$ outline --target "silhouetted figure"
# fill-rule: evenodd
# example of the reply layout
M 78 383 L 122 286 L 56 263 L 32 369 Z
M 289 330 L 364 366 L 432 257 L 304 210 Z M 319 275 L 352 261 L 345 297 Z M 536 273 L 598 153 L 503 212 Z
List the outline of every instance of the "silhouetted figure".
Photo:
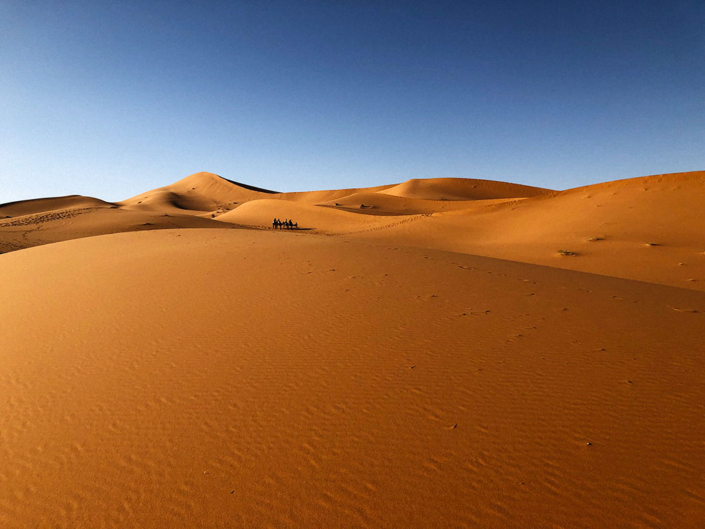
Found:
M 286 219 L 282 222 L 280 219 L 274 218 L 272 225 L 274 229 L 284 229 L 282 228 L 291 229 L 298 229 L 298 223 L 294 223 L 291 219 Z

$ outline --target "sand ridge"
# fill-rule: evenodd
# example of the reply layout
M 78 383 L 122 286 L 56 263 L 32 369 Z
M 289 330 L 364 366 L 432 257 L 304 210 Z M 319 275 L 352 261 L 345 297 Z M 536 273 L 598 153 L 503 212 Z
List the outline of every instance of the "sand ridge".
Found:
M 413 179 L 381 191 L 379 193 L 406 198 L 414 198 L 430 200 L 479 200 L 503 198 L 522 198 L 550 194 L 551 190 L 535 187 L 498 181 L 457 178 L 433 178 L 429 179 Z

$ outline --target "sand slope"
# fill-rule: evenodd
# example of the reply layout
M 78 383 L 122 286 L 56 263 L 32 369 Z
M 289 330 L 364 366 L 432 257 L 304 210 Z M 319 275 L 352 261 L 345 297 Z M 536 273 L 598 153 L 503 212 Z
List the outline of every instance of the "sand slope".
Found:
M 0 206 L 0 253 L 9 252 L 51 243 L 106 234 L 157 229 L 190 228 L 231 228 L 208 218 L 203 218 L 175 209 L 137 209 L 109 203 L 88 197 L 72 196 L 19 202 Z
M 51 244 L 0 256 L 0 406 L 0 526 L 14 527 L 696 527 L 705 516 L 704 387 L 705 295 L 699 292 L 448 252 L 354 242 L 342 237 L 243 230 L 198 229 L 124 233 Z
M 212 173 L 200 172 L 189 176 L 173 184 L 144 193 L 122 202 L 122 206 L 140 207 L 144 209 L 175 209 L 210 212 L 226 208 L 231 208 L 238 203 L 259 198 L 266 197 L 274 192 L 230 181 Z
M 544 195 L 550 193 L 550 190 L 534 187 L 497 181 L 455 178 L 434 178 L 430 179 L 412 179 L 379 192 L 381 193 L 400 197 L 433 200 L 477 200 L 507 198 L 521 198 Z
M 700 290 L 705 290 L 705 216 L 700 213 L 705 200 L 705 172 L 695 172 L 641 178 L 595 185 L 522 200 L 490 205 L 478 202 L 465 210 L 434 215 L 418 223 L 391 227 L 388 233 L 365 234 L 378 240 L 393 240 L 400 244 L 457 251 L 641 280 Z M 574 256 L 560 256 L 558 250 L 573 252 Z
M 92 197 L 88 197 L 77 195 L 70 195 L 72 196 L 44 198 L 0 204 L 0 219 L 5 219 L 55 211 L 60 211 L 112 206 L 113 204 Z
M 391 184 L 367 188 L 357 188 L 334 190 L 311 191 L 303 192 L 293 192 L 276 194 L 268 198 L 273 198 L 305 204 L 312 205 L 320 204 L 329 202 L 344 198 L 359 193 L 377 193 L 393 186 Z
M 705 217 L 700 213 L 705 199 L 705 171 L 636 178 L 593 185 L 560 192 L 508 183 L 465 179 L 428 179 L 368 188 L 289 193 L 276 193 L 233 182 L 211 173 L 196 173 L 173 184 L 113 205 L 83 196 L 36 200 L 0 206 L 0 253 L 58 241 L 117 232 L 167 228 L 248 227 L 270 230 L 273 218 L 291 218 L 309 233 L 354 236 L 380 244 L 387 243 L 489 256 L 700 290 L 705 290 Z
M 472 208 L 476 205 L 475 201 L 469 200 L 433 200 L 389 195 L 382 193 L 358 192 L 333 200 L 319 204 L 353 212 L 371 215 L 395 215 L 428 214 Z M 499 200 L 482 200 L 483 204 L 503 202 L 500 198 Z

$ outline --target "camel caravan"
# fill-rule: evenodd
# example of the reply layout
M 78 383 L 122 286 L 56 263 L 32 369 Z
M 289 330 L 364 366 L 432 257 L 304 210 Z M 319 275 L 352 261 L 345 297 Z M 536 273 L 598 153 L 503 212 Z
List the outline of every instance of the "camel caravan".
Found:
M 298 229 L 298 223 L 294 223 L 289 219 L 282 221 L 276 218 L 274 218 L 272 225 L 273 229 Z

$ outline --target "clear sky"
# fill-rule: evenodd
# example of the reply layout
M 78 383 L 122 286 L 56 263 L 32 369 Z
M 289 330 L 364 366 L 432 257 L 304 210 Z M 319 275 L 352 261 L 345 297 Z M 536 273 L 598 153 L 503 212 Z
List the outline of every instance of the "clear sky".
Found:
M 210 171 L 236 181 L 282 191 L 368 186 L 426 177 L 464 177 L 503 180 L 558 189 L 641 175 L 705 169 L 705 2 L 701 0 L 466 1 L 302 0 L 202 1 L 0 0 L 0 202 L 44 196 L 83 194 L 116 201 L 170 183 L 198 171 Z

